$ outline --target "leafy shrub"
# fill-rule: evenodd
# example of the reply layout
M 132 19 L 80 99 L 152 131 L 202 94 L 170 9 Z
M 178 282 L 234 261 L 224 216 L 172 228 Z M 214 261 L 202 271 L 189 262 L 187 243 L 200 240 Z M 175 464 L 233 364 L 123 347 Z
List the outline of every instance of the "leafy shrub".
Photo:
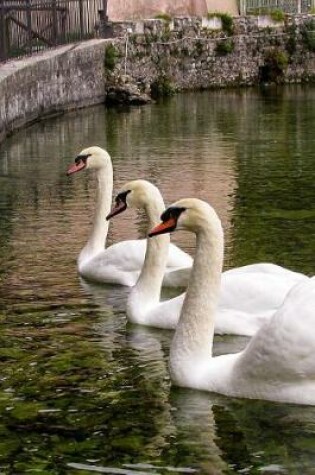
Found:
M 285 18 L 285 14 L 282 10 L 278 9 L 271 9 L 267 7 L 262 7 L 258 8 L 252 8 L 248 14 L 257 16 L 262 15 L 269 15 L 271 19 L 272 19 L 277 22 L 282 22 Z
M 156 80 L 152 82 L 151 87 L 151 94 L 153 98 L 164 97 L 171 96 L 175 94 L 176 90 L 176 88 L 169 77 L 163 74 L 159 76 Z
M 170 23 L 172 19 L 171 16 L 165 13 L 160 13 L 156 15 L 155 18 L 158 19 L 164 20 L 166 22 Z
M 114 45 L 110 44 L 106 47 L 105 51 L 104 64 L 104 65 L 106 69 L 112 71 L 115 67 L 117 61 L 118 55 L 118 53 Z
M 221 13 L 219 12 L 215 13 L 211 13 L 209 12 L 207 16 L 208 19 L 210 19 L 214 17 L 217 17 L 221 19 L 222 26 L 222 30 L 226 32 L 228 35 L 232 35 L 233 33 L 233 17 L 230 15 L 226 13 Z
M 269 14 L 272 20 L 277 21 L 275 22 L 280 22 L 284 20 L 285 19 L 285 15 L 283 11 L 279 9 L 273 9 L 275 10 L 271 10 Z
M 291 55 L 295 53 L 297 49 L 297 34 L 296 27 L 293 25 L 292 25 L 287 28 L 288 36 L 286 42 L 286 48 L 289 54 Z
M 301 31 L 303 42 L 306 47 L 309 51 L 315 52 L 315 21 L 312 19 L 307 22 L 306 22 L 301 30 Z
M 260 69 L 260 82 L 279 82 L 282 78 L 285 70 L 288 64 L 288 56 L 286 52 L 277 49 L 273 49 L 268 51 L 265 56 L 265 60 L 264 64 Z
M 202 55 L 202 54 L 204 50 L 204 45 L 202 41 L 198 40 L 197 40 L 195 44 L 195 47 L 196 53 L 198 56 Z
M 224 40 L 218 41 L 216 45 L 216 53 L 220 56 L 224 56 L 231 53 L 234 49 L 234 44 L 232 40 L 230 39 L 226 39 Z
M 229 14 L 223 13 L 220 16 L 222 24 L 222 28 L 227 34 L 232 35 L 233 33 L 233 18 Z

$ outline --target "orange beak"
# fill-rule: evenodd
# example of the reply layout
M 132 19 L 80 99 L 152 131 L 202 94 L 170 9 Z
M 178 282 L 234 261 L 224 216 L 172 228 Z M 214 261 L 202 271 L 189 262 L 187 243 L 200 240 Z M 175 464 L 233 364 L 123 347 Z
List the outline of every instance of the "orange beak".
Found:
M 170 219 L 166 221 L 161 223 L 153 228 L 148 235 L 150 237 L 151 237 L 162 234 L 171 232 L 175 230 L 176 228 L 176 221 L 174 218 L 170 218 Z

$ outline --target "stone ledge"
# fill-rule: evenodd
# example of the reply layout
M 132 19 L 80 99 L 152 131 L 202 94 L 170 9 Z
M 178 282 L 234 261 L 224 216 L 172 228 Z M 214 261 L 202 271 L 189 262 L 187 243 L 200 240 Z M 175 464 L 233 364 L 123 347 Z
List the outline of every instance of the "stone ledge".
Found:
M 5 63 L 0 68 L 0 141 L 17 129 L 41 119 L 73 109 L 84 107 L 104 102 L 105 96 L 104 51 L 107 40 L 100 39 L 59 47 L 53 50 L 46 51 L 35 56 Z

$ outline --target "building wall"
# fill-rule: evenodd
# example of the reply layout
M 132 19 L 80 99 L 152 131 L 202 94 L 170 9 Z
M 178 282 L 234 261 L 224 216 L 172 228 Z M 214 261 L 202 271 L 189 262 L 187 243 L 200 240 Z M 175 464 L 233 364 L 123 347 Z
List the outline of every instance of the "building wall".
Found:
M 239 10 L 238 3 L 240 3 L 236 0 L 206 0 L 207 7 L 207 11 L 210 12 L 222 12 L 227 13 L 233 16 L 238 16 L 239 14 Z
M 108 5 L 107 9 L 108 15 L 110 21 L 117 21 L 154 18 L 161 13 L 165 13 L 174 16 L 206 16 L 208 12 L 226 12 L 232 15 L 238 15 L 238 9 L 237 0 L 108 0 Z

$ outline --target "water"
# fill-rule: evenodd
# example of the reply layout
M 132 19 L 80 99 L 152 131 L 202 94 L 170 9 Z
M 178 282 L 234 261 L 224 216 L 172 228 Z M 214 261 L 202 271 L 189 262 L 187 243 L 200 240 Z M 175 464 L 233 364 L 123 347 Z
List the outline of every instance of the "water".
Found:
M 127 180 L 144 177 L 158 184 L 168 204 L 183 196 L 197 196 L 212 202 L 221 217 L 226 235 L 225 268 L 260 261 L 271 261 L 308 274 L 314 273 L 315 171 L 314 88 L 302 89 L 297 87 L 279 90 L 201 93 L 178 96 L 167 102 L 129 110 L 105 110 L 102 106 L 76 112 L 32 126 L 15 134 L 0 146 L 0 366 L 0 473 L 17 475 L 26 473 L 83 475 L 88 473 L 153 474 L 188 473 L 315 474 L 315 408 L 258 401 L 249 401 L 171 388 L 167 368 L 168 352 L 172 333 L 127 325 L 124 310 L 127 289 L 111 286 L 99 286 L 83 282 L 76 273 L 76 258 L 89 232 L 94 204 L 94 177 L 83 174 L 65 177 L 66 167 L 83 147 L 96 144 L 108 149 L 113 158 L 116 189 Z M 113 221 L 108 242 L 143 235 L 145 228 L 141 217 L 130 211 Z M 215 338 L 215 354 L 238 351 L 247 343 L 247 338 L 226 336 Z M 174 240 L 192 253 L 195 240 L 188 234 L 178 233 Z

